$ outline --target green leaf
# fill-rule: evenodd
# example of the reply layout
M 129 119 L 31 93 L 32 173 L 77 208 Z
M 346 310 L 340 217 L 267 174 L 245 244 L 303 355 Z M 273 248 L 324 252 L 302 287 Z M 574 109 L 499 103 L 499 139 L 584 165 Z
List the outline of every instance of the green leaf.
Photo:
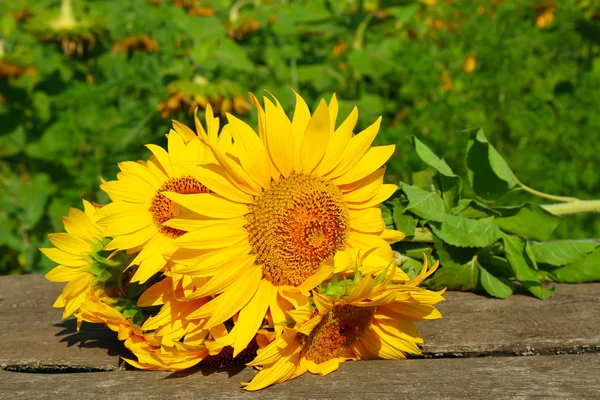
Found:
M 19 217 L 26 225 L 26 229 L 33 229 L 40 220 L 44 214 L 45 207 L 49 196 L 54 189 L 53 185 L 51 184 L 49 176 L 43 173 L 34 174 L 32 179 L 16 188 L 16 204 L 18 204 L 20 209 Z
M 419 4 L 412 4 L 414 5 L 397 6 L 388 8 L 386 11 L 395 17 L 396 22 L 399 23 L 404 24 L 410 21 L 417 13 L 419 9 Z M 380 1 L 380 7 L 383 8 L 385 7 L 381 5 Z
M 492 216 L 501 216 L 501 213 L 489 207 L 485 204 L 475 199 L 461 199 L 458 205 L 451 210 L 452 214 L 467 218 L 478 219 L 486 218 Z
M 393 220 L 395 225 L 395 229 L 406 234 L 408 236 L 414 236 L 415 230 L 418 220 L 410 215 L 403 214 L 404 208 L 402 205 L 399 204 L 394 207 L 393 214 Z
M 480 266 L 480 279 L 481 285 L 486 292 L 492 296 L 495 297 L 504 299 L 509 297 L 513 292 L 515 287 L 514 284 L 507 279 L 502 277 L 497 277 L 493 275 L 489 272 L 482 266 Z
M 448 244 L 459 247 L 486 247 L 491 245 L 501 238 L 501 233 L 497 226 L 492 223 L 485 220 L 475 220 L 457 216 L 447 215 L 443 222 L 439 227 L 435 224 L 431 224 L 431 228 L 434 234 Z
M 434 179 L 437 174 L 437 172 L 433 167 L 429 167 L 424 170 L 411 173 L 411 181 L 414 187 L 427 188 L 431 187 L 433 190 L 434 183 Z
M 426 220 L 435 221 L 443 221 L 446 216 L 444 201 L 442 199 L 437 193 L 428 191 L 402 183 L 401 188 L 408 198 L 409 203 L 404 212 L 409 211 L 418 216 Z
M 532 252 L 535 258 L 536 262 L 547 264 L 554 266 L 562 266 L 574 262 L 595 249 L 600 245 L 600 243 L 590 241 L 572 240 L 561 240 L 547 243 L 539 243 L 531 246 Z
M 452 177 L 456 176 L 451 169 L 444 160 L 440 158 L 415 136 L 413 136 L 412 140 L 417 154 L 423 161 L 436 170 L 441 174 L 448 177 Z
M 211 66 L 216 67 L 215 70 L 225 65 L 229 68 L 240 71 L 252 72 L 254 68 L 254 65 L 242 47 L 232 40 L 228 39 L 224 39 L 219 42 L 219 45 L 215 51 L 211 54 Z
M 481 251 L 478 258 L 481 265 L 490 273 L 497 277 L 501 277 L 505 278 L 510 281 L 516 280 L 515 274 L 511 267 L 510 263 L 503 257 L 499 255 L 494 254 L 493 248 L 486 248 Z
M 404 261 L 402 263 L 400 267 L 409 277 L 410 279 L 414 279 L 421 271 L 424 265 L 418 260 L 411 257 L 404 257 Z
M 583 258 L 565 266 L 546 271 L 545 272 L 552 277 L 552 280 L 556 282 L 569 283 L 574 283 L 593 282 L 600 281 L 600 249 L 598 249 Z
M 506 257 L 515 273 L 517 280 L 530 292 L 535 296 L 543 300 L 548 298 L 553 295 L 555 288 L 548 289 L 543 286 L 539 279 L 536 262 L 531 256 L 531 252 L 528 248 L 527 242 L 518 236 L 503 234 L 502 235 Z
M 446 210 L 449 212 L 457 205 L 460 200 L 461 189 L 461 178 L 457 176 L 450 177 L 442 175 L 438 175 L 436 178 L 436 185 L 438 189 L 441 193 L 443 199 L 446 205 Z
M 401 244 L 399 251 L 405 256 L 417 259 L 423 259 L 423 254 L 427 255 L 431 255 L 433 249 L 431 245 L 422 243 L 400 242 Z
M 471 248 L 462 248 L 451 246 L 434 237 L 434 247 L 442 267 L 430 278 L 423 284 L 433 290 L 448 288 L 449 290 L 472 291 L 477 289 L 479 281 L 479 269 L 475 263 L 477 259 L 476 254 L 476 250 Z
M 538 240 L 548 240 L 560 222 L 561 218 L 550 213 L 537 204 L 527 203 L 523 205 L 514 207 L 493 207 L 502 214 L 502 217 L 494 219 L 494 223 L 502 230 L 506 232 Z
M 475 257 L 471 259 L 471 260 L 462 265 L 446 265 L 437 270 L 433 276 L 424 282 L 424 285 L 430 289 L 435 290 L 440 290 L 446 288 L 449 290 L 466 291 L 475 291 L 478 287 L 480 276 L 480 269 Z
M 483 131 L 480 128 L 477 132 L 473 133 L 467 147 L 467 163 L 469 171 L 469 179 L 471 184 L 477 195 L 489 199 L 496 199 L 510 190 L 518 184 L 518 180 L 506 162 L 493 146 L 488 141 Z
M 12 133 L 6 134 L 0 136 L 0 158 L 13 156 L 17 154 L 22 151 L 25 147 L 26 143 L 26 139 L 25 132 L 22 126 L 18 126 Z
M 393 225 L 394 223 L 392 215 L 392 213 L 388 207 L 382 203 L 380 203 L 380 208 L 382 212 L 382 217 L 384 222 L 386 226 L 386 228 L 393 229 Z

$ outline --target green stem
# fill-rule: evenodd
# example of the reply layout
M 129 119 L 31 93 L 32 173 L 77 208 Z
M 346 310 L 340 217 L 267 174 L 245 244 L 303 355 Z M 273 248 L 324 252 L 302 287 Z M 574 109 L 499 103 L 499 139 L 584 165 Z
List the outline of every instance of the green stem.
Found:
M 413 242 L 428 243 L 432 243 L 434 242 L 432 233 L 429 229 L 425 228 L 415 228 L 415 233 L 413 237 L 407 241 Z
M 543 205 L 542 207 L 547 211 L 557 216 L 564 215 L 580 213 L 591 212 L 600 212 L 600 200 L 591 200 L 587 201 L 577 200 L 578 201 L 559 204 Z
M 362 49 L 362 48 L 364 44 L 364 39 L 368 25 L 371 20 L 374 16 L 371 14 L 367 14 L 363 20 L 359 25 L 357 29 L 353 44 L 353 48 L 356 49 Z
M 576 198 L 570 197 L 558 196 L 545 193 L 541 192 L 529 187 L 524 184 L 518 181 L 518 185 L 524 190 L 536 196 L 556 201 L 568 203 L 572 203 L 579 202 L 580 200 Z

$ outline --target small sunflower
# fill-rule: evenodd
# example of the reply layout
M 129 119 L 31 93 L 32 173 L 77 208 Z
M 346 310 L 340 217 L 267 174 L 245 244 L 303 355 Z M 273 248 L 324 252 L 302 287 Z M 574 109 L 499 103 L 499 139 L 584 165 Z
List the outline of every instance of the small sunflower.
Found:
M 207 318 L 206 328 L 210 329 L 240 313 L 233 332 L 234 355 L 239 354 L 250 342 L 260 327 L 265 315 L 269 312 L 280 332 L 288 321 L 286 312 L 308 303 L 309 291 L 337 272 L 351 271 L 353 262 L 361 251 L 370 250 L 362 269 L 364 273 L 376 273 L 385 268 L 393 254 L 388 241 L 401 240 L 405 235 L 396 231 L 386 230 L 379 205 L 396 191 L 397 185 L 383 184 L 384 164 L 394 152 L 394 145 L 371 147 L 379 128 L 381 118 L 357 135 L 352 134 L 358 118 L 357 109 L 336 129 L 338 105 L 335 95 L 328 106 L 323 100 L 312 116 L 303 99 L 298 94 L 293 120 L 289 120 L 279 102 L 274 103 L 265 98 L 265 110 L 252 95 L 251 101 L 259 110 L 259 133 L 237 118 L 228 114 L 228 132 L 233 137 L 234 145 L 224 149 L 204 138 L 217 163 L 202 164 L 188 171 L 210 190 L 196 195 L 166 190 L 161 195 L 175 204 L 200 216 L 194 219 L 182 214 L 162 224 L 171 229 L 189 231 L 172 241 L 184 254 L 195 251 L 203 254 L 192 263 L 177 262 L 173 270 L 180 274 L 209 280 L 199 289 L 203 296 L 218 296 L 191 314 L 189 318 Z M 397 279 L 406 280 L 407 276 L 398 270 Z
M 156 145 L 146 145 L 153 154 L 147 162 L 123 162 L 119 164 L 121 171 L 117 176 L 117 180 L 103 183 L 101 187 L 109 196 L 113 202 L 102 208 L 103 217 L 97 222 L 104 227 L 102 236 L 114 238 L 104 249 L 109 250 L 125 250 L 129 253 L 139 253 L 129 264 L 139 266 L 131 281 L 143 283 L 158 272 L 164 270 L 170 255 L 178 249 L 174 241 L 188 231 L 183 228 L 174 228 L 166 225 L 172 218 L 187 217 L 196 221 L 198 216 L 166 197 L 163 193 L 190 194 L 209 194 L 210 190 L 203 182 L 192 175 L 183 166 L 212 162 L 215 158 L 201 140 L 190 140 L 190 137 L 198 138 L 190 129 L 175 121 L 168 137 L 168 151 Z M 198 126 L 207 141 L 219 146 L 232 142 L 224 133 L 217 139 L 219 127 L 218 118 L 214 118 L 210 106 L 206 111 L 208 135 L 199 123 Z
M 441 314 L 433 305 L 443 300 L 442 293 L 415 287 L 437 269 L 438 263 L 428 270 L 426 258 L 423 269 L 416 278 L 406 284 L 389 283 L 392 275 L 384 272 L 374 279 L 369 274 L 362 277 L 359 273 L 350 279 L 339 281 L 334 280 L 323 287 L 323 292 L 313 292 L 314 306 L 296 310 L 290 313 L 297 322 L 293 329 L 286 328 L 281 336 L 259 351 L 257 358 L 247 365 L 263 367 L 250 383 L 243 383 L 246 390 L 256 390 L 297 377 L 307 372 L 324 376 L 338 369 L 340 363 L 350 360 L 391 359 L 404 359 L 406 353 L 419 354 L 423 340 L 414 325 L 415 321 L 441 318 Z
M 77 317 L 79 325 L 83 321 L 94 323 L 103 323 L 110 329 L 118 333 L 118 339 L 124 342 L 125 346 L 139 359 L 136 361 L 124 358 L 126 362 L 140 369 L 161 370 L 179 370 L 188 368 L 195 365 L 208 355 L 205 346 L 193 346 L 177 341 L 170 341 L 168 345 L 163 344 L 163 338 L 157 331 L 145 331 L 143 327 L 135 323 L 109 304 L 97 298 L 90 297 L 82 305 Z
M 108 281 L 112 276 L 111 270 L 120 264 L 111 260 L 113 254 L 107 256 L 101 254 L 107 241 L 101 237 L 102 228 L 97 224 L 99 218 L 98 211 L 91 203 L 83 200 L 84 211 L 74 208 L 69 209 L 69 217 L 63 217 L 63 221 L 66 232 L 49 234 L 48 238 L 55 248 L 41 248 L 40 251 L 50 259 L 59 265 L 46 274 L 46 279 L 53 282 L 68 282 L 63 291 L 54 304 L 56 308 L 64 308 L 63 318 L 66 318 L 78 310 L 90 291 L 103 289 L 101 283 Z

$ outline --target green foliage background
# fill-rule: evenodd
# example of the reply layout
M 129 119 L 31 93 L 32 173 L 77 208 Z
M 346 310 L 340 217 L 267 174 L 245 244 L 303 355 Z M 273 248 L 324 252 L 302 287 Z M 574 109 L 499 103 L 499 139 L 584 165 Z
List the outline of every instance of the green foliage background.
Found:
M 164 144 L 171 118 L 191 124 L 190 104 L 175 101 L 180 95 L 200 103 L 210 101 L 225 111 L 237 104 L 237 112 L 243 112 L 245 93 L 251 91 L 260 96 L 266 88 L 292 111 L 294 87 L 314 106 L 320 97 L 337 93 L 342 115 L 357 104 L 360 111 L 359 128 L 367 126 L 379 115 L 385 116 L 378 142 L 398 144 L 386 178 L 391 182 L 411 182 L 411 173 L 427 167 L 415 154 L 409 136 L 416 135 L 461 174 L 466 173 L 465 148 L 469 135 L 464 129 L 483 127 L 491 143 L 501 152 L 522 182 L 543 192 L 589 199 L 600 194 L 599 154 L 600 110 L 600 14 L 598 1 L 529 1 L 515 0 L 431 1 L 390 0 L 370 1 L 264 1 L 74 0 L 73 7 L 78 26 L 67 33 L 51 27 L 61 8 L 57 0 L 22 1 L 6 0 L 0 3 L 0 274 L 43 272 L 53 266 L 36 249 L 48 245 L 46 233 L 63 230 L 61 219 L 70 207 L 81 207 L 81 197 L 102 203 L 108 200 L 98 188 L 99 178 L 114 179 L 118 161 L 146 158 L 143 143 Z M 600 220 L 593 215 L 568 219 L 559 226 L 553 238 L 600 237 Z M 512 193 L 498 200 L 498 206 L 532 199 L 522 193 Z M 80 44 L 80 50 L 65 55 L 65 43 Z M 255 123 L 256 115 L 251 111 L 242 118 Z

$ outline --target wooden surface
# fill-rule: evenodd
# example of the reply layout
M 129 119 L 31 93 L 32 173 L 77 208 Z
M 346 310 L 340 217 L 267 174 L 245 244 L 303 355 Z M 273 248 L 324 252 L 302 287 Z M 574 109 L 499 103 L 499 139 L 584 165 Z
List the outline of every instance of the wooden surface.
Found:
M 527 398 L 550 399 L 555 398 L 570 399 L 599 398 L 600 354 L 579 355 L 445 359 L 421 359 L 401 361 L 377 361 L 346 363 L 337 371 L 325 377 L 306 374 L 297 379 L 256 392 L 249 393 L 240 389 L 239 382 L 249 379 L 255 374 L 250 368 L 232 373 L 222 372 L 209 373 L 200 371 L 174 374 L 163 372 L 137 371 L 125 371 L 67 374 L 31 374 L 0 371 L 0 398 L 15 399 L 79 399 L 84 398 L 107 399 L 212 399 L 216 398 L 239 399 L 399 399 L 407 398 L 430 399 L 520 399 Z
M 507 300 L 496 300 L 468 293 L 446 293 L 447 301 L 438 305 L 445 318 L 417 324 L 425 340 L 424 357 L 441 359 L 347 363 L 337 372 L 325 378 L 308 375 L 252 395 L 239 390 L 239 382 L 251 378 L 255 372 L 249 368 L 240 371 L 212 373 L 197 371 L 176 374 L 119 370 L 119 357 L 125 350 L 112 332 L 101 326 L 89 324 L 76 333 L 74 320 L 61 321 L 61 311 L 51 307 L 63 285 L 48 282 L 41 276 L 0 277 L 0 367 L 7 369 L 0 372 L 0 398 L 88 398 L 162 398 L 176 394 L 181 398 L 356 398 L 503 398 L 585 398 L 598 398 L 600 391 L 600 354 L 585 354 L 600 352 L 600 284 L 557 285 L 556 295 L 545 302 L 523 295 L 516 295 Z

